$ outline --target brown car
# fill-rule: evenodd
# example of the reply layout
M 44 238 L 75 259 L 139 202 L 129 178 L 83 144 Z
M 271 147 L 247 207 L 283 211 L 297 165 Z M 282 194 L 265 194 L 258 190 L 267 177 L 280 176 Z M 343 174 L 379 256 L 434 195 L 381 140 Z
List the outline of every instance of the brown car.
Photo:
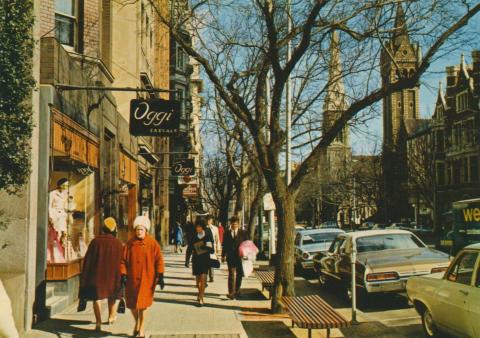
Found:
M 314 267 L 319 277 L 320 284 L 325 285 L 332 282 L 340 283 L 347 290 L 351 290 L 351 257 L 353 250 L 356 250 L 356 281 L 361 295 L 386 292 L 401 292 L 405 291 L 406 282 L 409 277 L 444 271 L 448 268 L 450 261 L 449 255 L 428 247 L 415 235 L 408 230 L 378 230 L 362 231 L 340 234 L 332 244 L 327 254 L 320 254 L 314 257 Z

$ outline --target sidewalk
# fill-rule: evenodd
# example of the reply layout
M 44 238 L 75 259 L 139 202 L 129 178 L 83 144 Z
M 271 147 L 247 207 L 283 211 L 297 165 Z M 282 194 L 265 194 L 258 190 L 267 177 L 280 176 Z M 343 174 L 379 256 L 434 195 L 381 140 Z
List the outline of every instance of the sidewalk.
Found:
M 206 290 L 205 306 L 201 308 L 196 306 L 196 292 L 195 282 L 190 270 L 184 267 L 184 254 L 174 254 L 170 247 L 164 252 L 166 269 L 165 276 L 166 288 L 162 291 L 157 287 L 154 305 L 147 311 L 146 332 L 151 338 L 178 337 L 203 337 L 246 338 L 247 336 L 241 322 L 242 318 L 241 312 L 249 309 L 268 308 L 270 303 L 257 290 L 262 288 L 255 278 L 251 277 L 244 280 L 243 288 L 245 296 L 240 300 L 230 300 L 226 298 L 227 288 L 227 272 L 226 265 L 222 264 L 221 268 L 215 270 L 215 282 L 209 284 Z M 64 313 L 41 324 L 27 336 L 31 338 L 68 337 L 130 337 L 132 333 L 134 324 L 132 316 L 129 312 L 119 315 L 115 324 L 102 326 L 103 332 L 98 333 L 94 332 L 94 321 L 93 308 L 89 302 L 86 312 L 76 313 L 76 304 Z M 104 321 L 108 317 L 104 311 Z

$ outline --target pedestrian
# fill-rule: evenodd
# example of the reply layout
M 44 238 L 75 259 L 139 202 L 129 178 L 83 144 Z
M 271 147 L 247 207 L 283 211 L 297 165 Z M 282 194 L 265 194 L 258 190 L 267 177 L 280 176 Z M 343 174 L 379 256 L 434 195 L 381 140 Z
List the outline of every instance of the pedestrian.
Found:
M 178 251 L 182 252 L 182 247 L 184 244 L 184 237 L 183 230 L 181 226 L 178 222 L 175 223 L 174 236 L 174 241 L 175 239 L 174 246 L 174 250 L 176 254 Z
M 145 337 L 145 327 L 144 327 L 147 308 L 151 306 L 153 302 L 153 298 L 156 284 L 158 283 L 163 290 L 164 286 L 164 262 L 162 253 L 159 245 L 155 239 L 148 235 L 151 224 L 148 216 L 137 216 L 134 221 L 133 225 L 135 232 L 135 236 L 129 240 L 124 248 L 123 254 L 120 266 L 120 271 L 122 275 L 122 284 L 125 285 L 126 306 L 131 310 L 135 320 L 134 337 Z
M 221 222 L 220 221 L 218 225 L 219 239 L 221 244 L 223 245 L 224 238 L 224 234 L 225 230 Z
M 102 320 L 101 317 L 101 300 L 108 299 L 108 324 L 114 324 L 116 317 L 116 301 L 120 298 L 119 295 L 121 287 L 121 278 L 119 268 L 121 260 L 123 248 L 122 242 L 116 238 L 117 226 L 115 219 L 111 217 L 104 219 L 104 225 L 102 228 L 102 233 L 94 238 L 89 245 L 84 260 L 83 268 L 80 283 L 79 299 L 93 301 L 93 305 L 96 322 L 95 331 L 101 331 Z
M 192 272 L 196 277 L 196 281 L 198 292 L 197 300 L 199 306 L 204 306 L 204 296 L 206 285 L 206 277 L 211 265 L 210 256 L 214 251 L 214 242 L 210 231 L 207 230 L 207 224 L 203 218 L 197 218 L 195 225 L 195 234 L 191 239 L 187 251 L 185 266 L 189 268 L 190 256 L 192 257 Z
M 212 215 L 208 215 L 207 218 L 207 227 L 210 231 L 213 239 L 214 245 L 214 251 L 213 256 L 215 256 L 211 258 L 218 260 L 221 255 L 222 249 L 221 242 L 220 242 L 218 229 L 214 224 L 214 218 Z M 212 267 L 211 266 L 208 272 L 209 278 L 209 282 L 214 282 L 214 268 Z
M 236 299 L 240 298 L 240 291 L 243 275 L 242 262 L 239 253 L 239 246 L 243 241 L 248 240 L 248 236 L 246 232 L 239 228 L 239 217 L 233 216 L 230 220 L 230 228 L 228 232 L 226 230 L 223 244 L 222 257 L 222 261 L 227 262 L 228 268 L 228 293 L 227 297 L 231 299 Z

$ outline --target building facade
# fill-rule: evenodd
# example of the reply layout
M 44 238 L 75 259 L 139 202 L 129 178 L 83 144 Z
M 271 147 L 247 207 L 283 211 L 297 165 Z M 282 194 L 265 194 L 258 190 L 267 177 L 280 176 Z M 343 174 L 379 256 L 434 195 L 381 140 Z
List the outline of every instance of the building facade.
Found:
M 36 23 L 33 33 L 37 43 L 33 71 L 39 90 L 32 94 L 35 127 L 32 140 L 32 173 L 30 182 L 21 197 L 5 197 L 5 202 L 18 206 L 7 213 L 9 225 L 6 235 L 15 230 L 21 242 L 15 243 L 10 255 L 2 255 L 0 262 L 0 273 L 13 304 L 15 320 L 20 332 L 28 331 L 34 323 L 60 312 L 77 299 L 81 266 L 88 244 L 99 232 L 104 218 L 110 216 L 117 218 L 120 239 L 126 241 L 131 235 L 134 216 L 141 214 L 148 215 L 152 221 L 152 232 L 162 244 L 167 244 L 169 229 L 169 139 L 164 137 L 131 137 L 129 129 L 130 100 L 137 98 L 157 98 L 170 99 L 170 35 L 168 27 L 157 20 L 157 10 L 168 12 L 169 0 L 140 1 L 124 6 L 110 0 L 36 0 L 34 4 Z
M 394 92 L 383 99 L 383 162 L 385 203 L 382 207 L 382 212 L 386 221 L 398 221 L 403 218 L 410 216 L 411 212 L 408 202 L 406 146 L 406 130 L 405 121 L 411 119 L 419 119 L 419 86 Z M 397 9 L 393 36 L 382 51 L 380 61 L 382 82 L 385 87 L 403 78 L 407 78 L 415 72 L 422 59 L 420 45 L 410 40 L 405 15 L 401 4 L 397 4 Z
M 480 145 L 479 141 L 480 133 L 480 51 L 473 51 L 471 57 L 472 63 L 468 65 L 463 54 L 459 65 L 446 67 L 446 89 L 440 84 L 436 103 L 432 118 L 424 122 L 422 128 L 418 128 L 409 137 L 409 160 L 421 168 L 410 168 L 409 177 L 413 204 L 418 196 L 416 203 L 419 209 L 417 216 L 423 224 L 430 222 L 440 228 L 446 221 L 446 216 L 451 209 L 454 201 L 476 198 L 480 196 Z

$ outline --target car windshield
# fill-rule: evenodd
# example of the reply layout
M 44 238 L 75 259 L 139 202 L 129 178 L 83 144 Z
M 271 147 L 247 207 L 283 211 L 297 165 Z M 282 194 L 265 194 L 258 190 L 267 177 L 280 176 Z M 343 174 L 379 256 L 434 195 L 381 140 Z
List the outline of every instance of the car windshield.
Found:
M 400 249 L 411 249 L 415 248 L 424 247 L 423 243 L 420 242 L 414 235 L 408 234 L 386 234 L 384 235 L 379 235 L 364 237 L 357 238 L 356 242 L 357 246 L 357 252 L 379 251 L 383 250 Z
M 340 232 L 329 232 L 325 233 L 314 233 L 303 236 L 302 245 L 306 245 L 320 243 L 331 242 L 336 238 L 339 233 Z

